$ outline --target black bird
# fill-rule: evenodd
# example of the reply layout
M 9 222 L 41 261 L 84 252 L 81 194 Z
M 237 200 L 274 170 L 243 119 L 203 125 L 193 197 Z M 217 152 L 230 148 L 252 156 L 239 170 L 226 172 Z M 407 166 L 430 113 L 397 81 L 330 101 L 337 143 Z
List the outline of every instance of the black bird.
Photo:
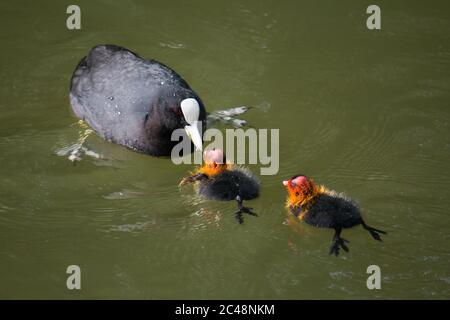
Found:
M 246 213 L 254 216 L 258 215 L 252 211 L 252 208 L 243 207 L 243 201 L 253 199 L 259 197 L 259 190 L 260 186 L 258 181 L 252 173 L 245 168 L 227 163 L 222 149 L 211 149 L 204 152 L 204 165 L 200 167 L 190 176 L 183 178 L 179 185 L 189 183 L 198 182 L 198 192 L 202 195 L 209 199 L 224 201 L 237 200 L 238 210 L 235 214 L 239 223 L 243 223 L 242 213 Z
M 205 127 L 206 113 L 205 108 L 200 98 L 180 76 L 172 69 L 155 60 L 145 60 L 130 50 L 114 45 L 98 45 L 91 49 L 87 56 L 81 59 L 72 76 L 70 88 L 70 101 L 75 115 L 86 122 L 104 139 L 114 143 L 123 145 L 136 151 L 155 156 L 168 156 L 178 141 L 171 141 L 172 131 L 183 127 L 197 148 L 201 149 L 203 132 Z
M 345 251 L 349 250 L 347 246 L 348 240 L 340 237 L 341 232 L 343 228 L 349 228 L 361 224 L 371 235 L 375 240 L 382 241 L 379 233 L 386 234 L 386 232 L 368 226 L 364 221 L 356 204 L 350 199 L 343 194 L 327 188 L 321 185 L 316 185 L 312 179 L 302 175 L 295 175 L 291 179 L 282 181 L 288 192 L 288 198 L 286 204 L 286 208 L 300 220 L 316 227 L 325 228 L 333 228 L 335 231 L 330 249 L 330 254 L 338 255 L 341 246 Z

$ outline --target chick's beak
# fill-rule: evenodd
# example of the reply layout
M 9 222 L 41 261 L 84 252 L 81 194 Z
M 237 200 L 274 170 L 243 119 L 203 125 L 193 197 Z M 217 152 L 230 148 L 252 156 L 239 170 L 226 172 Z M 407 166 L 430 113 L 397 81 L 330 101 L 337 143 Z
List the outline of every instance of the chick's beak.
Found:
M 285 187 L 287 187 L 289 183 L 287 180 L 285 180 L 282 182 Z
M 184 128 L 187 134 L 192 141 L 195 146 L 197 150 L 202 150 L 202 139 L 201 134 L 199 128 L 199 123 L 200 122 L 196 121 L 191 125 L 186 125 Z

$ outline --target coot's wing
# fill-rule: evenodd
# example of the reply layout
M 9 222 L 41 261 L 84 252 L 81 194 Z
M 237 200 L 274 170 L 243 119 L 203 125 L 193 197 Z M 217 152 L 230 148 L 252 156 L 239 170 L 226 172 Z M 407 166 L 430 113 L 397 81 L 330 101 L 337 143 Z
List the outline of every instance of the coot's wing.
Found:
M 129 50 L 114 45 L 101 45 L 93 48 L 86 57 L 81 60 L 72 77 L 71 86 L 71 101 L 73 110 L 78 117 L 83 119 L 103 137 L 118 143 L 122 143 L 128 139 L 136 139 L 140 136 L 145 118 L 152 104 L 157 104 L 157 100 L 166 93 L 172 92 L 178 88 L 189 88 L 186 82 L 171 69 L 155 61 L 144 60 Z

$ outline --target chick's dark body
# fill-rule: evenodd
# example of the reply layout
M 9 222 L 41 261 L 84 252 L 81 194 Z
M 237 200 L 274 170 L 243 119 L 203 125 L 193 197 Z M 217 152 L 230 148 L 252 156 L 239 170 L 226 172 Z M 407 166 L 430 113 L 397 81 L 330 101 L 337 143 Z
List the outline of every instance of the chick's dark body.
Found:
M 244 169 L 236 168 L 234 169 L 225 171 L 216 175 L 200 181 L 199 189 L 199 193 L 210 199 L 224 201 L 236 200 L 239 196 L 241 200 L 250 200 L 259 197 L 259 183 L 255 177 L 249 172 Z
M 335 230 L 330 249 L 330 254 L 338 255 L 341 248 L 345 251 L 349 251 L 348 245 L 349 241 L 341 237 L 342 229 L 351 228 L 360 224 L 375 240 L 382 241 L 380 234 L 385 234 L 387 232 L 368 226 L 365 222 L 361 215 L 360 210 L 353 200 L 347 197 L 345 194 L 330 190 L 323 186 L 317 186 L 313 180 L 303 175 L 295 175 L 291 179 L 283 181 L 283 185 L 287 188 L 289 195 L 286 206 L 290 212 L 304 222 L 315 227 L 324 228 L 330 228 Z
M 319 194 L 314 200 L 314 202 L 303 217 L 303 221 L 316 227 L 325 228 L 350 228 L 362 223 L 361 215 L 358 207 L 350 200 L 344 197 L 325 194 Z

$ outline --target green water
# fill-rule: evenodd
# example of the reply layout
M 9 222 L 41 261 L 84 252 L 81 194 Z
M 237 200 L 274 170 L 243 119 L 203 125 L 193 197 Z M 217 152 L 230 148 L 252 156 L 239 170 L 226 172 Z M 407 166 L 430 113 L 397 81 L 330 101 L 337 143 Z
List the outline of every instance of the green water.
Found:
M 376 1 L 382 12 L 382 30 L 366 29 L 368 1 L 157 1 L 129 1 L 76 1 L 82 12 L 82 31 L 70 31 L 65 28 L 67 1 L 3 1 L 0 12 L 0 275 L 0 298 L 130 298 L 147 299 L 188 298 L 201 299 L 410 298 L 450 298 L 449 168 L 450 152 L 450 3 L 443 1 Z M 234 218 L 235 204 L 198 200 L 188 188 L 180 191 L 176 184 L 193 166 L 174 166 L 170 160 L 149 157 L 103 141 L 94 135 L 87 139 L 86 146 L 103 156 L 103 160 L 87 157 L 75 165 L 55 153 L 77 141 L 79 128 L 68 104 L 69 77 L 79 60 L 94 44 L 111 43 L 122 45 L 147 58 L 155 58 L 177 70 L 201 96 L 209 111 L 242 105 L 255 107 L 243 117 L 255 128 L 280 128 L 280 170 L 276 176 L 261 176 L 262 197 L 247 204 L 260 214 L 239 225 Z M 389 231 L 381 244 L 360 227 L 344 231 L 343 236 L 350 241 L 350 251 L 336 258 L 327 254 L 333 232 L 301 225 L 289 225 L 284 207 L 285 193 L 280 181 L 301 171 L 329 187 L 346 193 L 358 201 L 368 224 Z M 66 289 L 66 266 L 77 264 L 82 269 L 81 291 Z M 366 289 L 366 267 L 379 264 L 382 275 L 382 290 Z M 258 164 L 250 167 L 257 174 Z

